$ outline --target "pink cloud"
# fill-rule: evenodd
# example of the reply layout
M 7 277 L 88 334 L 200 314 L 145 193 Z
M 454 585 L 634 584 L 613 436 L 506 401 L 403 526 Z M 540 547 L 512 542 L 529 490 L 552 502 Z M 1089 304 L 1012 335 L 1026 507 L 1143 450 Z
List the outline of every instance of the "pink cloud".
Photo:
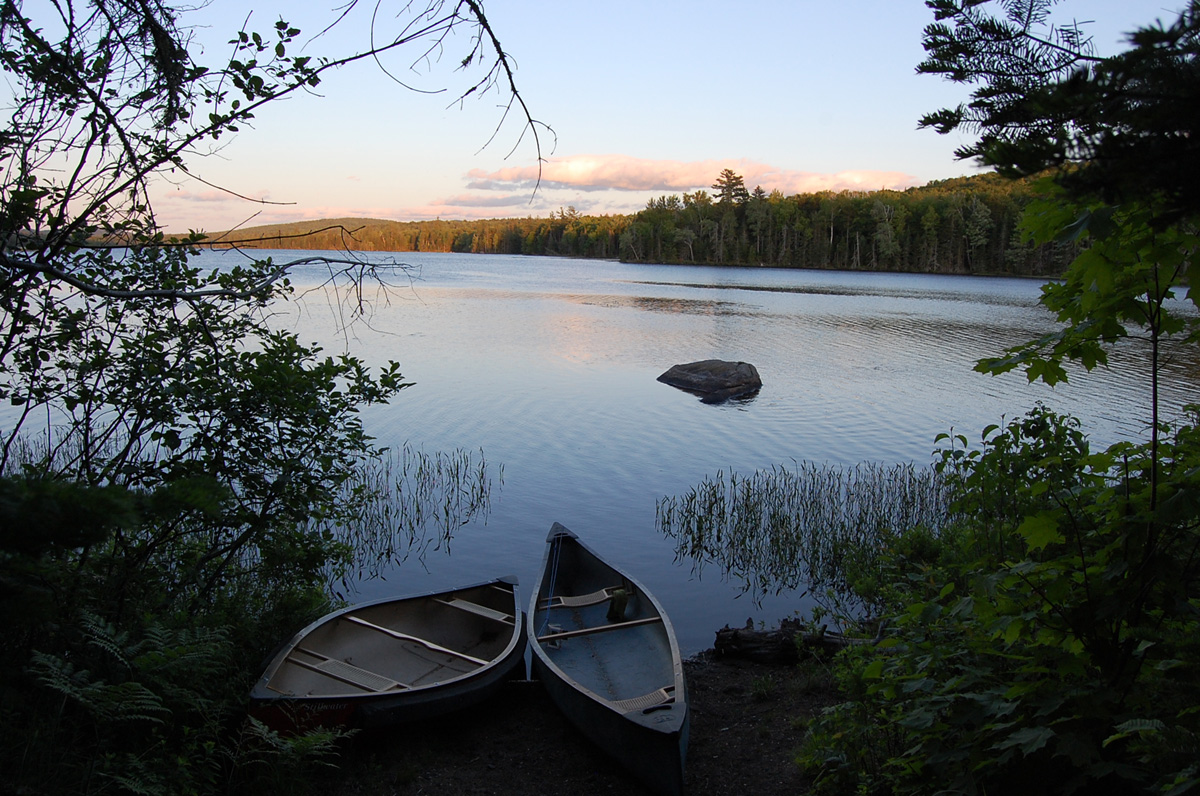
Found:
M 915 176 L 900 172 L 878 171 L 846 171 L 829 174 L 782 169 L 748 160 L 711 160 L 687 162 L 643 159 L 622 155 L 578 155 L 562 158 L 552 158 L 543 164 L 540 176 L 542 189 L 569 188 L 585 191 L 615 190 L 622 191 L 659 191 L 682 192 L 710 188 L 719 173 L 726 167 L 741 175 L 749 189 L 760 185 L 765 191 L 779 190 L 786 194 L 821 191 L 901 189 L 917 184 Z M 468 188 L 475 190 L 530 190 L 539 178 L 537 166 L 507 168 L 489 172 L 477 169 L 468 173 Z

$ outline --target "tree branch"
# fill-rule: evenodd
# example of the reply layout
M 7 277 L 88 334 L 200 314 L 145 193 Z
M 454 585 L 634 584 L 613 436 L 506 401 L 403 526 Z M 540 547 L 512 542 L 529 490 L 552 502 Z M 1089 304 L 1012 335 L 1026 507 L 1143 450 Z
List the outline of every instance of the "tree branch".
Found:
M 167 288 L 123 289 L 104 286 L 83 278 L 73 273 L 46 263 L 40 263 L 0 253 L 0 266 L 27 275 L 38 275 L 61 281 L 89 295 L 113 299 L 165 298 L 181 301 L 193 301 L 209 299 L 247 300 L 263 298 L 287 271 L 298 266 L 313 264 L 340 265 L 358 267 L 363 264 L 357 260 L 317 256 L 298 259 L 280 265 L 249 287 L 240 290 L 216 287 L 187 290 Z

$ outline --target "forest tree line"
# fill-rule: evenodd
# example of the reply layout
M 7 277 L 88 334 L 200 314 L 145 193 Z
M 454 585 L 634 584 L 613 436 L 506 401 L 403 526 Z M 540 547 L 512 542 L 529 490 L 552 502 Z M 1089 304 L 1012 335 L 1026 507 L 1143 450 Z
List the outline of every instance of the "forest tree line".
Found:
M 622 257 L 631 261 L 755 265 L 820 269 L 1033 275 L 1059 275 L 1076 253 L 1073 246 L 1026 244 L 1017 225 L 1023 211 L 1035 195 L 1030 181 L 1013 182 L 992 174 L 938 181 L 903 191 L 823 192 L 785 196 L 780 191 L 746 190 L 741 177 L 726 169 L 714 185 L 715 196 L 705 191 L 658 197 L 632 217 L 621 237 Z
M 564 256 L 655 263 L 757 265 L 796 268 L 1058 276 L 1076 253 L 1074 247 L 1054 244 L 1034 245 L 1024 241 L 1017 224 L 1023 210 L 1035 195 L 1030 181 L 1008 181 L 992 174 L 943 180 L 904 190 L 822 192 L 785 196 L 781 191 L 746 190 L 741 177 L 726 169 L 708 191 L 661 196 L 649 201 L 645 209 L 631 215 L 583 216 L 570 207 L 545 217 L 404 222 L 372 219 L 343 219 L 295 223 L 260 227 L 213 237 L 214 242 L 236 240 L 242 247 L 405 252 L 449 252 Z

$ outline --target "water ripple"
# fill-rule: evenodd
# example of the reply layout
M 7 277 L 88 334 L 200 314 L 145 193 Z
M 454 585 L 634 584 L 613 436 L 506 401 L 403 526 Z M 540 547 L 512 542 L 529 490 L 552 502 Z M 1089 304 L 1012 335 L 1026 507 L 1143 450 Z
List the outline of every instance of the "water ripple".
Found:
M 972 371 L 976 361 L 1054 328 L 1053 319 L 1037 305 L 1039 286 L 1028 280 L 746 269 L 688 268 L 534 258 L 412 254 L 422 278 L 402 300 L 377 303 L 371 328 L 337 335 L 333 316 L 316 306 L 286 322 L 334 349 L 348 347 L 374 364 L 397 358 L 416 385 L 385 407 L 371 407 L 364 413 L 372 433 L 384 443 L 414 442 L 428 449 L 482 448 L 490 462 L 504 464 L 504 479 L 487 526 L 461 529 L 447 558 L 431 557 L 423 568 L 407 566 L 384 582 L 362 584 L 366 596 L 404 587 L 436 587 L 511 571 L 532 585 L 547 529 L 556 520 L 574 529 L 652 586 L 667 604 L 689 653 L 710 645 L 715 628 L 753 616 L 769 621 L 807 605 L 799 595 L 785 595 L 759 607 L 738 598 L 738 585 L 694 577 L 688 566 L 673 562 L 673 547 L 655 532 L 655 502 L 684 492 L 720 469 L 754 470 L 801 459 L 832 463 L 929 461 L 936 435 L 953 429 L 975 439 L 982 427 L 1023 413 L 1038 401 L 1079 416 L 1100 443 L 1142 434 L 1149 415 L 1144 349 L 1132 341 L 1115 349 L 1110 369 L 1072 373 L 1070 382 L 1054 389 L 1028 384 L 1022 374 L 988 377 Z M 710 406 L 655 379 L 672 364 L 711 358 L 754 362 L 765 384 L 750 402 Z M 1194 349 L 1173 351 L 1165 371 L 1164 406 L 1174 414 L 1196 399 L 1200 370 Z

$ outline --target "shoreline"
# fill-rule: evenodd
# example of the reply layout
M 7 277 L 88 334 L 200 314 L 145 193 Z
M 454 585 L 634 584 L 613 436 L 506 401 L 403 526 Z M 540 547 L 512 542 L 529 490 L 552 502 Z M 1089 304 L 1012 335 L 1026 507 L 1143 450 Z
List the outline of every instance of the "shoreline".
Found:
M 336 796 L 372 796 L 421 794 L 519 796 L 586 796 L 611 793 L 638 796 L 650 793 L 575 729 L 550 701 L 542 685 L 534 680 L 511 681 L 492 699 L 476 708 L 415 726 L 378 731 L 355 738 L 340 761 L 342 768 L 320 787 Z M 837 700 L 827 665 L 814 657 L 795 665 L 769 664 L 719 656 L 709 649 L 684 661 L 691 716 L 690 737 L 685 776 L 685 792 L 713 796 L 809 792 L 809 781 L 794 761 L 795 751 L 804 738 L 808 720 Z

